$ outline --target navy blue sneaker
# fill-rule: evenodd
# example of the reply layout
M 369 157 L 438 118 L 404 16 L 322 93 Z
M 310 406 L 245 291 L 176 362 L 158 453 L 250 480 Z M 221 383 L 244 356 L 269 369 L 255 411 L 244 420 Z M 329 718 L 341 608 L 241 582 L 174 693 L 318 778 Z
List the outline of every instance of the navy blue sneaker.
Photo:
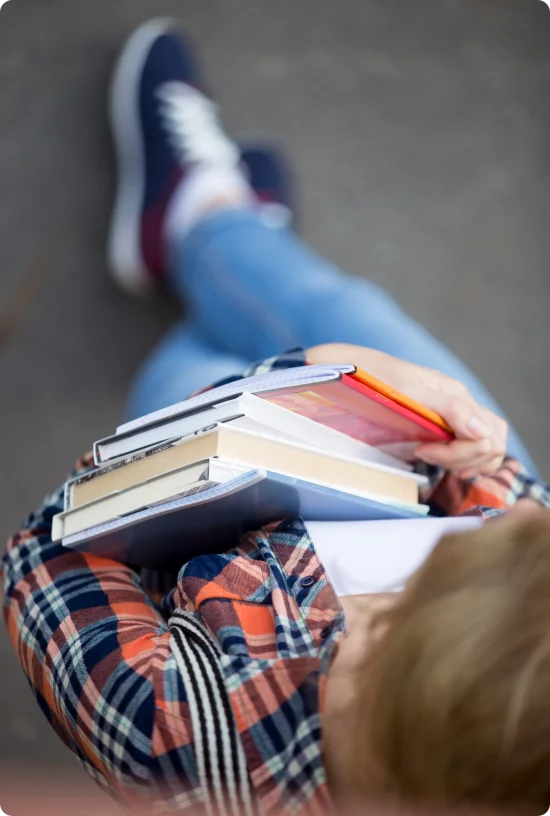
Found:
M 241 166 L 258 202 L 263 220 L 274 227 L 288 226 L 292 223 L 294 229 L 297 229 L 296 203 L 292 172 L 285 155 L 281 150 L 271 146 L 263 146 L 242 148 L 241 157 Z
M 205 92 L 192 47 L 182 35 L 175 21 L 163 19 L 145 23 L 128 39 L 116 67 L 111 90 L 110 113 L 119 169 L 118 186 L 109 239 L 108 256 L 114 278 L 125 288 L 136 293 L 144 293 L 165 277 L 167 267 L 164 232 L 167 211 L 174 193 L 191 169 L 200 164 L 213 164 L 219 166 L 240 166 L 255 192 L 267 219 L 289 220 L 290 189 L 288 172 L 281 156 L 272 151 L 257 149 L 241 152 L 236 144 L 227 137 L 219 123 L 216 106 Z

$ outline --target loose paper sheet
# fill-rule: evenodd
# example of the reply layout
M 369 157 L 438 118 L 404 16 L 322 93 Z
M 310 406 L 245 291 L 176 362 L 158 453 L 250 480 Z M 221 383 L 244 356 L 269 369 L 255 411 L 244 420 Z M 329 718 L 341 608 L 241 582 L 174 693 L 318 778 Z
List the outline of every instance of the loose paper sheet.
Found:
M 431 518 L 422 519 L 348 522 L 307 522 L 307 527 L 318 555 L 338 596 L 400 591 L 409 577 L 421 566 L 442 536 L 448 533 L 463 532 L 479 528 L 483 523 L 481 517 Z

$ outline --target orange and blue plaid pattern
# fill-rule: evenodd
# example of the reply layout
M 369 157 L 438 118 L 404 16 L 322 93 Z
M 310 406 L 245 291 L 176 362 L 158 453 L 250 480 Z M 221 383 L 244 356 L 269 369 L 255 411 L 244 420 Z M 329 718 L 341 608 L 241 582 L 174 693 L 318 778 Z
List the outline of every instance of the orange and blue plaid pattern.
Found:
M 225 684 L 245 754 L 250 779 L 263 811 L 321 814 L 331 807 L 322 759 L 321 716 L 324 683 L 345 624 L 340 606 L 301 519 L 291 519 L 244 536 L 238 548 L 224 554 L 201 556 L 184 565 L 162 602 L 147 592 L 141 575 L 124 564 L 68 550 L 51 542 L 51 518 L 62 509 L 63 489 L 48 497 L 10 542 L 2 562 L 4 612 L 12 643 L 41 708 L 56 731 L 99 784 L 130 806 L 145 802 L 161 813 L 198 807 L 205 803 L 197 772 L 194 738 L 185 687 L 171 649 L 167 618 L 176 608 L 189 612 L 220 649 Z M 531 497 L 550 507 L 550 489 L 534 482 L 517 462 L 509 459 L 495 477 L 466 482 L 432 467 L 424 468 L 431 481 L 423 496 L 437 515 L 458 515 L 484 507 L 487 514 L 511 505 L 521 497 Z M 305 362 L 298 351 L 257 366 L 256 372 Z M 77 472 L 92 465 L 89 457 L 80 461 Z

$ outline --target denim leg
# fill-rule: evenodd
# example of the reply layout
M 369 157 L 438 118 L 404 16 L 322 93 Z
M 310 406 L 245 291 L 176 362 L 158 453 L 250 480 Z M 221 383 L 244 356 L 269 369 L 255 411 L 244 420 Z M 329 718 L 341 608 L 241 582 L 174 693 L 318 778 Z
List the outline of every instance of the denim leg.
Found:
M 215 382 L 234 375 L 239 376 L 252 361 L 244 358 L 217 350 L 205 342 L 195 327 L 182 321 L 170 328 L 164 337 L 144 362 L 131 388 L 126 413 L 126 422 L 133 419 L 184 400 L 193 393 Z
M 365 280 L 349 276 L 316 254 L 289 230 L 271 228 L 255 212 L 244 210 L 225 210 L 206 218 L 187 236 L 173 246 L 172 281 L 177 291 L 190 307 L 196 329 L 213 349 L 220 349 L 244 360 L 265 358 L 297 345 L 306 347 L 329 342 L 345 342 L 374 348 L 421 365 L 434 368 L 465 383 L 477 401 L 504 416 L 504 412 L 470 369 L 443 344 L 409 316 L 388 293 L 378 286 Z M 515 430 L 511 427 L 508 450 L 535 473 L 535 465 Z

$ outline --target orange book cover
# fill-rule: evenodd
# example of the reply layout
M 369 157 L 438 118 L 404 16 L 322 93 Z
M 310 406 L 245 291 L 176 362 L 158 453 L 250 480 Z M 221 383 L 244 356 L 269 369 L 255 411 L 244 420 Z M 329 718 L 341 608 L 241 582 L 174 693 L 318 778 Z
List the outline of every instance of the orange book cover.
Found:
M 437 425 L 444 430 L 453 433 L 452 429 L 444 419 L 439 414 L 408 397 L 404 394 L 394 389 L 382 381 L 364 371 L 357 367 L 355 374 L 350 375 L 352 378 L 365 385 L 382 395 L 394 401 L 413 412 L 421 416 Z

